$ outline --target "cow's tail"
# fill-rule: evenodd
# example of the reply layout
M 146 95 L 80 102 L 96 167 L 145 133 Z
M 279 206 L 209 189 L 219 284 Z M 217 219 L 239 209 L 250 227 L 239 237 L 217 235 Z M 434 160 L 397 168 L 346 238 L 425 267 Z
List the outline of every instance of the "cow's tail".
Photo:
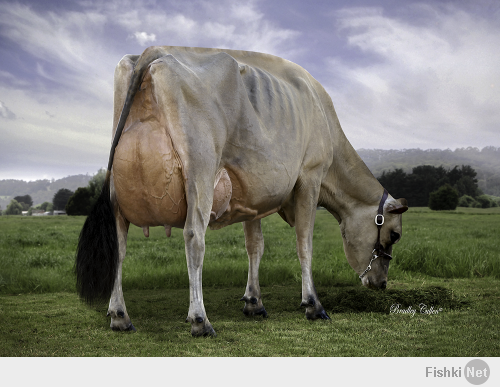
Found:
M 89 304 L 103 303 L 109 300 L 113 289 L 118 266 L 119 254 L 117 232 L 114 210 L 110 198 L 110 173 L 108 169 L 105 182 L 102 188 L 101 193 L 88 216 L 80 233 L 76 256 L 75 270 L 77 281 L 77 290 L 80 297 Z
M 89 304 L 100 304 L 109 301 L 112 293 L 119 263 L 119 251 L 115 212 L 110 196 L 110 187 L 111 171 L 115 150 L 121 135 L 131 108 L 136 92 L 140 85 L 145 71 L 151 62 L 163 55 L 160 48 L 151 47 L 142 54 L 135 65 L 127 95 L 115 133 L 111 149 L 105 181 L 99 197 L 94 205 L 81 230 L 78 243 L 74 270 L 76 275 L 77 290 L 80 297 Z

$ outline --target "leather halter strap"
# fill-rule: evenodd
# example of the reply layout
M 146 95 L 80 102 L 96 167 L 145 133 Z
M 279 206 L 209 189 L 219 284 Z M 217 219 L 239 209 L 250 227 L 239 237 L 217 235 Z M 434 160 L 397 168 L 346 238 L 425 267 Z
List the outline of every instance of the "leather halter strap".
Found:
M 375 245 L 375 250 L 380 250 L 380 248 L 383 252 L 383 247 L 380 242 L 380 232 L 381 228 L 384 223 L 385 220 L 383 214 L 383 210 L 386 199 L 387 200 L 388 196 L 388 192 L 385 188 L 381 200 L 379 204 L 378 211 L 378 212 L 375 218 L 375 224 L 377 225 L 378 231 L 377 241 Z
M 384 192 L 380 201 L 377 214 L 375 218 L 375 223 L 378 229 L 377 241 L 376 242 L 374 248 L 372 252 L 372 257 L 367 268 L 365 270 L 359 277 L 361 280 L 367 272 L 371 270 L 371 263 L 378 258 L 381 257 L 391 260 L 392 256 L 388 254 L 384 251 L 384 248 L 380 242 L 380 234 L 381 228 L 385 220 L 383 215 L 383 211 L 384 205 L 388 197 L 388 191 L 384 188 Z

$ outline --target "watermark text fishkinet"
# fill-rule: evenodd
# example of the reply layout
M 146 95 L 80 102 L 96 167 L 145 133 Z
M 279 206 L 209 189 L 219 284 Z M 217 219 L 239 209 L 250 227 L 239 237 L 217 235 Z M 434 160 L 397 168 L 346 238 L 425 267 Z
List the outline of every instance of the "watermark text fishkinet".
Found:
M 476 385 L 480 385 L 486 382 L 490 376 L 490 367 L 483 359 L 473 359 L 466 364 L 464 368 L 460 366 L 447 367 L 425 366 L 425 378 L 462 378 L 462 375 L 471 384 Z
M 392 304 L 390 308 L 390 314 L 402 314 L 411 315 L 412 318 L 417 313 L 427 315 L 437 315 L 438 313 L 443 311 L 443 308 L 436 308 L 433 306 L 428 307 L 425 303 L 420 303 L 417 308 L 412 307 L 414 306 L 409 306 L 405 308 L 398 304 Z

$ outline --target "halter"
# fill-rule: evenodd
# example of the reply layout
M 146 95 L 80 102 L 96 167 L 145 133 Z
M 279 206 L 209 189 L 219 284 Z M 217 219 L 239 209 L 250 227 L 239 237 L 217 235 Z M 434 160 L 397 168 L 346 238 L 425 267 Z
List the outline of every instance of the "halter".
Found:
M 361 280 L 367 272 L 371 270 L 371 265 L 374 260 L 381 256 L 390 260 L 392 259 L 392 256 L 386 253 L 380 241 L 380 231 L 383 224 L 385 220 L 383 214 L 383 208 L 386 200 L 388 196 L 388 192 L 385 188 L 378 208 L 378 212 L 375 218 L 375 223 L 378 229 L 377 241 L 372 252 L 372 257 L 367 267 L 363 273 L 359 277 Z

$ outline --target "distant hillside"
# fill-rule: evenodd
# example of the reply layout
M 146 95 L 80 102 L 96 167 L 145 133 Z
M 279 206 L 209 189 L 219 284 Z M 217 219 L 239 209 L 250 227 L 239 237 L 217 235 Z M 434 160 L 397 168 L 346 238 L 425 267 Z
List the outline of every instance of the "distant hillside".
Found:
M 23 196 L 28 194 L 32 197 L 34 206 L 42 203 L 46 201 L 51 202 L 55 193 L 61 188 L 65 188 L 74 191 L 80 187 L 86 187 L 92 176 L 79 174 L 52 181 L 47 179 L 28 182 L 21 180 L 16 180 L 12 179 L 6 180 L 0 180 L 0 206 L 4 211 L 12 198 L 19 195 Z
M 420 165 L 442 166 L 446 168 L 453 168 L 454 166 L 469 165 L 476 170 L 479 188 L 486 194 L 500 196 L 500 148 L 492 147 L 486 147 L 481 150 L 477 148 L 459 148 L 453 151 L 449 150 L 430 149 L 430 150 L 413 149 L 397 150 L 379 150 L 359 149 L 357 152 L 373 173 L 375 177 L 379 177 L 383 171 L 393 170 L 397 168 L 403 169 L 407 173 L 411 173 L 413 167 Z
M 396 150 L 377 150 L 362 149 L 356 150 L 376 178 L 384 172 L 398 168 L 403 169 L 407 174 L 411 172 L 413 167 L 421 165 L 443 166 L 451 169 L 456 165 L 469 165 L 476 170 L 480 189 L 486 194 L 500 196 L 500 148 L 492 147 L 486 147 L 481 150 L 474 148 L 460 148 L 453 151 L 433 149 L 429 150 L 414 149 Z M 20 180 L 0 180 L 0 205 L 4 210 L 14 196 L 30 194 L 36 206 L 46 201 L 52 202 L 54 194 L 61 188 L 66 188 L 74 191 L 79 187 L 86 187 L 92 176 L 88 175 L 73 175 L 55 181 L 45 180 L 39 180 L 31 182 Z

